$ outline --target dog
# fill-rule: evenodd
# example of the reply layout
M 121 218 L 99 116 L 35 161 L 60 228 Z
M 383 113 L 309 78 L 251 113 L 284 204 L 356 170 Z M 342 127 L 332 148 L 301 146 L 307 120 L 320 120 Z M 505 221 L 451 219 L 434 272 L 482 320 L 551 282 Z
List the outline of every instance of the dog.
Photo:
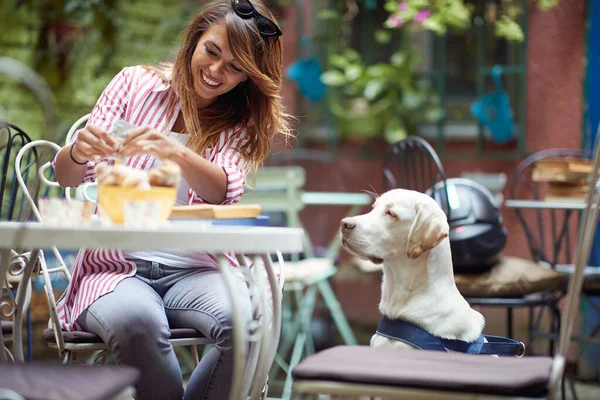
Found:
M 340 229 L 343 246 L 352 254 L 377 264 L 382 264 L 383 270 L 382 292 L 378 310 L 387 318 L 405 320 L 440 338 L 470 342 L 476 341 L 482 333 L 485 323 L 484 317 L 470 306 L 457 289 L 454 279 L 449 238 L 449 227 L 446 216 L 435 200 L 425 194 L 410 190 L 394 189 L 378 197 L 369 213 L 342 219 Z M 377 334 L 371 338 L 370 345 L 374 347 L 415 348 L 409 344 Z

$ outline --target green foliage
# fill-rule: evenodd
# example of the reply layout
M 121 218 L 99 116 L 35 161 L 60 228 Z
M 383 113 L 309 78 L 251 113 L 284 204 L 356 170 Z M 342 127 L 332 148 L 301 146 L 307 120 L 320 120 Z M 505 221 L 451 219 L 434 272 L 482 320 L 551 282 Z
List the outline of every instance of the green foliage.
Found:
M 321 77 L 322 81 L 331 88 L 332 93 L 330 101 L 336 106 L 344 109 L 345 113 L 337 113 L 338 118 L 343 118 L 345 114 L 354 117 L 358 115 L 371 116 L 375 108 L 380 108 L 381 104 L 386 104 L 387 108 L 376 116 L 384 121 L 382 133 L 388 142 L 395 142 L 417 131 L 419 123 L 436 123 L 445 116 L 439 100 L 426 80 L 419 79 L 414 71 L 420 61 L 407 40 L 403 49 L 392 54 L 388 62 L 365 66 L 359 53 L 351 49 L 346 50 L 341 53 L 331 55 L 329 60 L 332 68 L 324 72 Z
M 468 30 L 477 19 L 494 26 L 494 33 L 498 37 L 517 42 L 524 40 L 524 34 L 518 22 L 523 16 L 523 0 L 502 0 L 502 7 L 497 7 L 494 2 L 471 0 L 386 0 L 384 8 L 390 16 L 373 34 L 376 43 L 390 44 L 394 30 L 399 30 L 403 40 L 401 47 L 391 54 L 387 61 L 365 66 L 359 53 L 347 46 L 350 36 L 350 22 L 355 16 L 345 0 L 333 1 L 330 7 L 318 11 L 318 18 L 326 23 L 334 24 L 336 32 L 332 37 L 335 43 L 329 44 L 332 50 L 327 59 L 329 68 L 321 76 L 322 82 L 330 87 L 330 109 L 338 120 L 337 124 L 353 130 L 360 115 L 371 119 L 363 121 L 363 125 L 369 123 L 376 126 L 388 141 L 395 141 L 417 132 L 419 123 L 436 124 L 445 118 L 445 109 L 428 82 L 415 72 L 420 61 L 410 44 L 412 31 L 425 29 L 440 35 Z M 556 6 L 560 0 L 531 0 L 542 10 L 548 10 Z M 372 132 L 365 131 L 371 137 Z
M 408 25 L 417 24 L 428 30 L 440 35 L 445 34 L 449 29 L 458 30 L 464 30 L 470 28 L 476 12 L 476 6 L 478 2 L 465 0 L 386 0 L 385 8 L 391 15 L 384 25 L 389 28 L 398 28 Z M 522 12 L 522 0 L 504 0 L 498 14 L 494 11 L 492 15 L 496 36 L 504 38 L 510 41 L 522 41 L 524 37 L 521 27 L 517 21 Z M 556 6 L 560 0 L 531 0 L 542 10 L 547 10 Z

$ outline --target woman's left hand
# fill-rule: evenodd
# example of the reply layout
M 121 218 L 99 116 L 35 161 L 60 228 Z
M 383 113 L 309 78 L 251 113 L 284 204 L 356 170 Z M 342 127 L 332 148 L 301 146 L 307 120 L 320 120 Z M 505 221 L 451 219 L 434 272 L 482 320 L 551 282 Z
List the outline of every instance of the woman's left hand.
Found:
M 122 156 L 132 156 L 142 154 L 150 154 L 161 160 L 172 160 L 183 155 L 186 147 L 177 141 L 160 132 L 153 128 L 147 127 L 139 127 L 126 132 L 125 139 L 122 143 L 119 153 Z

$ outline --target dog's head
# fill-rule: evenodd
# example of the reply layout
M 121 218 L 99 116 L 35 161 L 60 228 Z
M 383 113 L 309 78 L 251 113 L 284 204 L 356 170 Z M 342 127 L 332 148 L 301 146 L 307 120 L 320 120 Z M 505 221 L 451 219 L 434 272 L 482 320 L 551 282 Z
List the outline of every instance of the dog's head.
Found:
M 407 257 L 414 260 L 421 256 L 425 252 L 437 246 L 449 233 L 449 227 L 446 216 L 440 207 L 430 196 L 415 191 L 396 189 L 387 192 L 375 200 L 372 211 L 366 214 L 343 219 L 341 223 L 342 242 L 345 248 L 352 253 L 378 264 L 383 262 L 387 259 Z

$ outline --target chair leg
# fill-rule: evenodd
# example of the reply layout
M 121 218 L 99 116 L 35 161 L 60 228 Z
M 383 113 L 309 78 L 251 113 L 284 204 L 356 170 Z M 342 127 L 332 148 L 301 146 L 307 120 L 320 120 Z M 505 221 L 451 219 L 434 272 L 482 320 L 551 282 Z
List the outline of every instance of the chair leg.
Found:
M 195 367 L 197 367 L 199 363 L 199 358 L 198 349 L 196 345 L 191 345 L 190 348 L 193 360 L 194 366 Z
M 295 342 L 290 361 L 281 399 L 284 400 L 289 400 L 292 393 L 292 371 L 295 367 L 300 361 L 302 357 L 303 349 L 305 346 L 306 334 L 300 331 Z
M 534 334 L 533 330 L 534 330 L 533 324 L 534 316 L 534 308 L 533 306 L 528 308 L 528 342 L 526 345 L 526 353 L 527 355 L 531 355 L 531 349 L 533 342 Z
M 553 337 L 557 337 L 560 333 L 561 327 L 561 312 L 558 308 L 558 306 L 555 302 L 550 305 L 550 311 L 552 314 L 552 321 L 553 323 L 551 327 L 552 329 Z M 555 352 L 555 340 L 551 339 L 549 342 L 549 351 L 548 355 L 552 357 Z
M 314 285 L 307 288 L 305 293 L 302 293 L 302 289 L 295 289 L 294 293 L 296 301 L 297 312 L 292 320 L 288 321 L 289 326 L 279 348 L 278 354 L 282 356 L 285 359 L 297 340 L 297 336 L 300 331 L 310 335 L 310 321 L 312 317 L 313 310 L 316 299 L 316 289 Z M 313 308 L 307 309 L 312 304 Z M 313 349 L 313 353 L 309 352 L 309 354 L 315 353 Z M 308 323 L 304 322 L 308 319 Z
M 341 307 L 340 304 L 331 287 L 328 280 L 322 280 L 317 283 L 320 292 L 329 310 L 338 330 L 341 335 L 343 340 L 346 345 L 356 345 L 357 341 L 355 336 Z
M 578 398 L 575 387 L 575 380 L 571 377 L 572 378 L 568 378 L 568 380 L 570 384 L 569 387 L 570 385 L 571 396 L 572 400 L 578 400 Z
M 310 355 L 315 353 L 315 347 L 311 327 L 311 323 L 317 298 L 317 286 L 311 285 L 306 290 L 304 294 L 302 294 L 297 291 L 295 292 L 298 306 L 299 308 L 299 314 L 301 331 L 305 333 L 305 340 L 306 354 Z
M 513 338 L 513 309 L 512 307 L 508 307 L 507 310 L 507 337 L 512 338 Z
M 68 364 L 72 362 L 73 361 L 73 357 L 71 352 L 67 351 L 65 351 L 63 358 L 63 364 Z

